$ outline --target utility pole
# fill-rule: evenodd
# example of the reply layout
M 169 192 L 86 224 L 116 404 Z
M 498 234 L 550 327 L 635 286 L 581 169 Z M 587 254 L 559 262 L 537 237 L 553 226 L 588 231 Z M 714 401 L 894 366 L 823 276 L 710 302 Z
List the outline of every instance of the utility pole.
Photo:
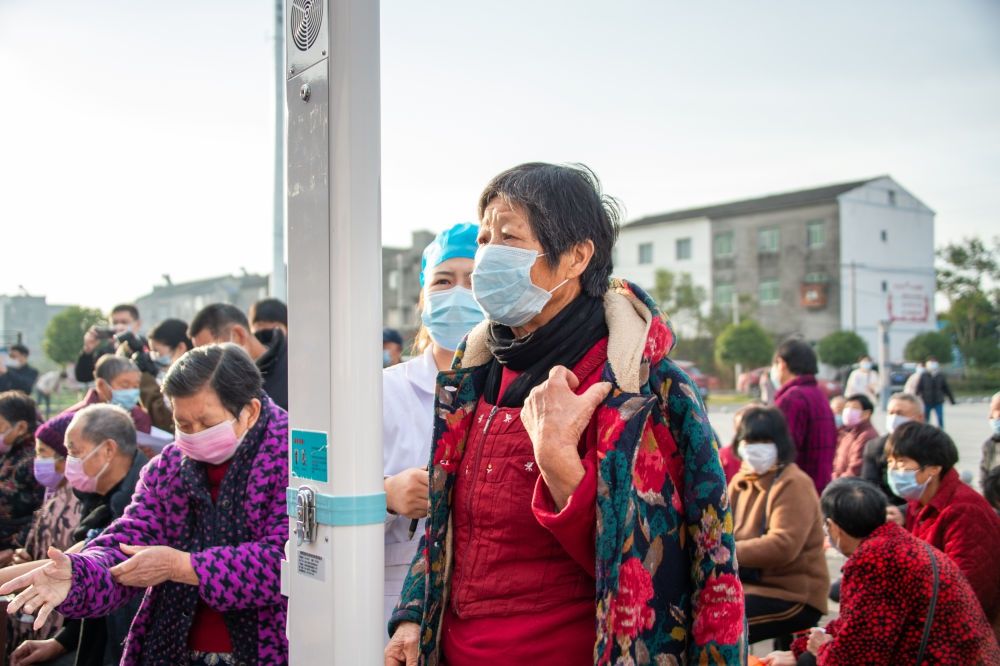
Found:
M 855 261 L 852 260 L 850 265 L 851 271 L 851 290 L 852 320 L 852 331 L 857 334 L 857 297 L 856 270 L 857 266 Z
M 285 115 L 285 93 L 286 79 L 285 75 L 284 0 L 275 0 L 275 28 L 274 51 L 275 83 L 274 169 L 273 198 L 273 242 L 272 273 L 270 283 L 270 296 L 287 301 L 287 279 L 284 255 L 285 212 L 284 161 Z
M 892 322 L 888 319 L 878 321 L 878 335 L 879 341 L 878 352 L 879 374 L 880 400 L 882 409 L 886 409 L 888 401 L 890 388 L 890 384 L 888 368 L 889 358 L 889 330 Z
M 731 304 L 732 312 L 732 322 L 734 326 L 739 325 L 740 321 L 739 298 L 739 294 L 734 287 L 732 294 L 732 300 Z M 739 391 L 739 378 L 742 373 L 742 364 L 736 363 L 734 366 L 734 388 Z

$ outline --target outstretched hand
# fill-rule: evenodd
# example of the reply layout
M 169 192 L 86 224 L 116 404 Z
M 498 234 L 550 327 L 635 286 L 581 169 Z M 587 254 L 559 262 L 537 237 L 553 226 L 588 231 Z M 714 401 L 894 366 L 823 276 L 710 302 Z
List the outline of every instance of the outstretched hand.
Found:
M 21 610 L 28 615 L 36 615 L 34 629 L 38 630 L 42 627 L 49 616 L 68 596 L 72 583 L 72 564 L 70 558 L 57 548 L 49 548 L 48 555 L 51 561 L 44 565 L 10 581 L 0 587 L 0 595 L 9 594 L 18 590 L 23 590 L 8 606 L 8 614 L 13 615 Z

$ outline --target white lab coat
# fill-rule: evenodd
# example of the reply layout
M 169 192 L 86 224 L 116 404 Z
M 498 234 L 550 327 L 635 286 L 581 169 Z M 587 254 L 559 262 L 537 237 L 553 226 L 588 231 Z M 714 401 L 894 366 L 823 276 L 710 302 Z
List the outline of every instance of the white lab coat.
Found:
M 861 368 L 857 368 L 851 372 L 845 386 L 844 397 L 848 397 L 858 394 L 865 394 L 877 403 L 877 397 L 879 385 L 879 374 L 874 370 L 865 370 Z
M 383 370 L 383 444 L 384 476 L 392 476 L 406 469 L 427 467 L 433 435 L 433 411 L 436 382 L 438 371 L 430 345 L 425 353 L 406 362 Z M 408 535 L 411 519 L 387 514 L 385 522 L 385 564 L 384 587 L 385 620 L 387 624 L 400 595 L 400 591 L 424 530 L 424 520 L 421 521 L 412 539 Z

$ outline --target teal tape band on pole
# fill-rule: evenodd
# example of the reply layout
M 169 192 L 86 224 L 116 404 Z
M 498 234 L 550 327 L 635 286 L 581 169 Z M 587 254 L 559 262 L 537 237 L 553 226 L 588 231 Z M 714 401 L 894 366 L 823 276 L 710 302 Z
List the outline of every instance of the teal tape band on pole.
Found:
M 386 500 L 384 492 L 369 495 L 347 496 L 334 496 L 317 493 L 315 494 L 316 502 L 316 523 L 334 526 L 353 526 L 383 523 L 385 519 L 386 509 Z M 298 488 L 286 488 L 287 514 L 291 517 L 296 517 Z

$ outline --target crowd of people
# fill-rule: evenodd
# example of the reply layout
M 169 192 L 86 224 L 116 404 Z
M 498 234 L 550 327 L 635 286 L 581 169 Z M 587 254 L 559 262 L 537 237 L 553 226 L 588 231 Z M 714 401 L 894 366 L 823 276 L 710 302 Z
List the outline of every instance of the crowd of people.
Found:
M 721 449 L 696 385 L 668 356 L 676 340 L 665 314 L 640 287 L 610 274 L 621 209 L 585 167 L 531 163 L 498 174 L 478 198 L 478 223 L 459 223 L 441 232 L 422 253 L 419 331 L 406 361 L 403 335 L 383 330 L 386 664 L 746 664 L 751 643 L 774 640 L 767 664 L 1000 664 L 1000 571 L 990 556 L 1000 550 L 1000 393 L 991 404 L 978 493 L 959 478 L 957 448 L 942 426 L 940 406 L 952 392 L 931 360 L 911 391 L 894 395 L 887 405 L 884 435 L 875 422 L 878 380 L 870 357 L 861 359 L 843 394 L 831 401 L 817 383 L 818 363 L 812 345 L 794 336 L 777 346 L 762 399 L 735 412 L 733 440 Z M 0 594 L 17 593 L 8 606 L 9 658 L 13 664 L 285 664 L 288 660 L 285 601 L 280 592 L 280 564 L 288 538 L 288 328 L 285 304 L 270 298 L 244 312 L 230 304 L 208 304 L 191 321 L 161 320 L 145 335 L 136 306 L 114 307 L 107 326 L 87 329 L 73 375 L 88 388 L 80 402 L 54 416 L 40 414 L 39 377 L 26 372 L 29 349 L 14 349 L 0 381 Z M 828 547 L 847 557 L 840 579 L 830 581 Z M 831 599 L 840 603 L 838 616 L 821 627 Z

